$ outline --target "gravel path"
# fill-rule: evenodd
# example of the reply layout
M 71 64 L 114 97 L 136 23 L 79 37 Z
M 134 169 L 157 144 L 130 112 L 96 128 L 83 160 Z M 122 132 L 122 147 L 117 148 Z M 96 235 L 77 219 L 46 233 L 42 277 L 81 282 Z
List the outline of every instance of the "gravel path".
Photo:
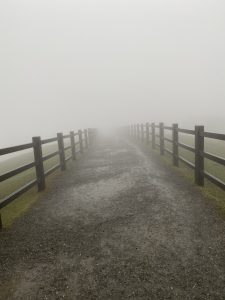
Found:
M 225 299 L 225 222 L 217 213 L 210 202 L 202 196 L 199 190 L 173 170 L 168 168 L 153 155 L 144 153 L 131 143 L 115 140 L 105 140 L 93 151 L 88 153 L 61 175 L 54 178 L 51 191 L 44 195 L 23 218 L 17 221 L 11 229 L 0 234 L 0 299 L 76 299 L 80 300 L 99 299 L 205 299 Z

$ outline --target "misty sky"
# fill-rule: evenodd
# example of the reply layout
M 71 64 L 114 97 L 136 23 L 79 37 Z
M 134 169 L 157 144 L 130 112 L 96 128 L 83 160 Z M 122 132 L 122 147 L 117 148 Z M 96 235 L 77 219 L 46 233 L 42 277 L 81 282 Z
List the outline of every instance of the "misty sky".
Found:
M 146 121 L 164 121 L 169 124 L 176 121 L 185 126 L 209 122 L 211 127 L 222 126 L 225 108 L 225 0 L 219 0 L 60 0 L 0 0 L 0 7 L 0 126 L 1 130 L 0 147 L 17 143 L 30 141 L 31 136 L 38 135 L 49 137 L 60 131 L 65 132 L 82 127 L 104 127 Z

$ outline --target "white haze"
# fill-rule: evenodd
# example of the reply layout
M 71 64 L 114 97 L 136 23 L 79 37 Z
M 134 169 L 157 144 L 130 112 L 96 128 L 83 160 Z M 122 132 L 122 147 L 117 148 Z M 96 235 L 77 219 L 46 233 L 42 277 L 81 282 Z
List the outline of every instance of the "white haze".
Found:
M 60 0 L 0 0 L 0 126 L 1 130 L 0 147 L 29 141 L 35 135 L 50 137 L 61 131 L 65 132 L 82 127 L 98 127 L 103 128 L 145 121 L 163 121 L 168 124 L 176 122 L 183 126 L 190 127 L 195 124 L 206 124 L 208 129 L 225 131 L 224 115 L 225 103 L 225 0 Z

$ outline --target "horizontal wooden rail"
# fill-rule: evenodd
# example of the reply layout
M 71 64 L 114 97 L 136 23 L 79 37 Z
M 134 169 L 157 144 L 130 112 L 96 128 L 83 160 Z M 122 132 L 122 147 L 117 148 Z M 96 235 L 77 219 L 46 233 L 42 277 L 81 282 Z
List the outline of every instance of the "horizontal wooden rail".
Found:
M 72 155 L 69 156 L 65 158 L 65 161 L 70 161 L 68 160 L 72 159 Z
M 50 143 L 57 142 L 57 138 L 55 137 L 56 138 L 52 138 L 41 140 L 41 144 L 46 144 Z
M 220 188 L 224 190 L 225 190 L 225 182 L 224 182 L 211 174 L 205 171 L 204 174 L 205 178 L 206 178 L 211 182 L 216 185 Z
M 34 167 L 36 163 L 32 162 L 31 163 L 21 166 L 15 169 L 3 174 L 4 175 L 0 175 L 0 182 L 2 182 L 8 179 L 25 171 Z
M 1 209 L 7 205 L 20 196 L 29 190 L 36 185 L 37 181 L 38 180 L 34 180 L 30 181 L 30 182 L 26 184 L 22 187 L 8 196 L 2 199 L 1 198 L 0 205 L 0 209 Z
M 165 149 L 165 153 L 166 152 L 170 154 L 173 154 L 172 150 L 168 149 L 170 148 L 165 147 L 164 151 Z
M 168 142 L 172 142 L 171 143 L 173 142 L 172 139 L 171 139 L 164 137 L 164 140 Z
M 43 156 L 42 160 L 45 161 L 54 157 L 58 155 L 59 153 L 59 151 L 55 151 L 55 152 L 49 154 L 45 156 Z
M 179 142 L 178 145 L 186 150 L 188 150 L 192 152 L 195 152 L 195 148 L 183 143 Z
M 49 169 L 45 172 L 45 176 L 47 176 L 54 172 L 55 171 L 60 168 L 60 164 L 59 163 L 55 165 Z
M 71 148 L 71 146 L 68 146 L 64 148 L 64 151 L 70 150 Z
M 178 131 L 178 132 L 187 134 L 194 135 L 195 133 L 195 131 L 187 129 L 183 129 L 179 128 Z
M 214 133 L 208 132 L 204 132 L 204 137 L 214 139 L 225 141 L 225 134 Z
M 66 135 L 63 135 L 64 140 L 65 139 L 70 138 L 70 134 Z
M 178 156 L 179 160 L 189 167 L 193 169 L 195 169 L 195 165 L 186 159 L 182 156 Z
M 29 144 L 25 144 L 11 147 L 2 149 L 0 149 L 0 156 L 16 152 L 32 148 L 33 147 L 33 143 L 27 143 Z
M 225 158 L 218 156 L 212 154 L 207 152 L 203 152 L 205 153 L 203 154 L 205 158 L 213 161 L 223 165 L 224 167 L 225 165 Z

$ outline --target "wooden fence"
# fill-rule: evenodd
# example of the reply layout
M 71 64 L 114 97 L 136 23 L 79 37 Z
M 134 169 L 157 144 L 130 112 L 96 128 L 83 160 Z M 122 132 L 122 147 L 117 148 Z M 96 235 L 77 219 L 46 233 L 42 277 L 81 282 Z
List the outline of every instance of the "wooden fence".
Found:
M 179 166 L 179 160 L 187 166 L 194 170 L 195 174 L 195 183 L 200 186 L 204 186 L 204 180 L 205 178 L 225 191 L 225 182 L 205 171 L 204 164 L 204 159 L 208 159 L 224 166 L 225 166 L 225 158 L 218 156 L 208 152 L 204 151 L 205 138 L 225 141 L 225 134 L 213 133 L 204 131 L 204 126 L 195 126 L 195 130 L 183 129 L 178 127 L 178 124 L 174 124 L 171 126 L 165 126 L 164 123 L 160 123 L 157 126 L 155 123 L 135 124 L 129 126 L 129 134 L 132 139 L 139 141 L 148 145 L 151 143 L 152 148 L 155 149 L 158 145 L 161 156 L 166 152 L 172 156 L 172 161 L 174 166 Z M 179 133 L 184 134 L 191 135 L 195 137 L 195 147 L 193 147 L 184 143 L 180 142 L 179 137 Z M 194 153 L 195 159 L 195 164 L 189 161 L 179 154 L 179 147 Z M 164 136 L 165 131 L 170 131 L 172 134 L 172 139 L 168 138 Z M 165 145 L 165 141 L 169 142 L 172 146 L 172 150 L 168 149 Z M 155 132 L 158 128 L 158 134 Z M 158 138 L 159 142 L 158 144 L 156 140 Z
M 85 129 L 84 131 L 80 130 L 77 132 L 72 131 L 67 135 L 63 135 L 63 133 L 58 133 L 56 137 L 51 138 L 42 140 L 40 137 L 33 137 L 31 143 L 0 149 L 0 156 L 1 156 L 20 151 L 29 149 L 33 149 L 34 161 L 30 163 L 21 166 L 17 168 L 0 175 L 0 183 L 27 170 L 34 168 L 36 169 L 36 178 L 15 191 L 11 194 L 0 200 L 0 209 L 6 206 L 33 187 L 36 186 L 38 191 L 43 191 L 46 186 L 45 178 L 59 168 L 63 171 L 66 170 L 66 162 L 70 160 L 76 160 L 78 152 L 79 153 L 83 154 L 84 150 L 88 148 L 88 145 L 93 142 L 93 137 L 94 129 Z M 42 146 L 53 142 L 57 142 L 57 150 L 43 157 L 42 150 Z M 44 171 L 44 162 L 59 155 L 59 163 L 55 165 L 46 171 Z M 64 139 L 70 139 L 70 145 L 65 147 L 64 144 Z M 70 149 L 72 154 L 66 157 L 65 152 Z M 1 213 L 0 216 L 0 229 L 2 228 L 2 224 Z

